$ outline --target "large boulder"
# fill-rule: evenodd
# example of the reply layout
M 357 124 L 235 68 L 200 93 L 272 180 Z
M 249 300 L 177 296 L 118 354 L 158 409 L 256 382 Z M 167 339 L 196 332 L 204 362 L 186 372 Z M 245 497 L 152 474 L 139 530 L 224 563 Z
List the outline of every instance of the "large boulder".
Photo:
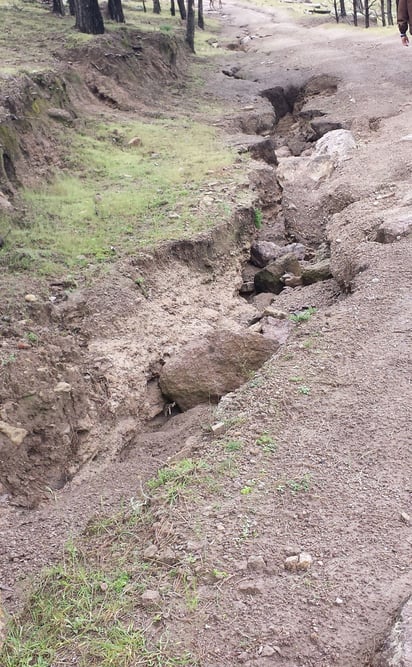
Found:
M 254 280 L 256 292 L 271 292 L 279 295 L 285 286 L 285 283 L 283 278 L 285 274 L 291 274 L 298 277 L 301 276 L 301 268 L 298 258 L 293 254 L 287 254 L 272 262 L 256 274 Z
M 167 362 L 160 373 L 160 386 L 163 394 L 173 401 L 183 410 L 187 410 L 201 403 L 216 402 L 225 394 L 234 390 L 243 384 L 253 371 L 257 370 L 279 347 L 279 343 L 275 340 L 266 338 L 260 334 L 247 331 L 240 333 L 224 330 L 215 332 L 205 339 L 192 341 L 182 348 L 178 354 Z

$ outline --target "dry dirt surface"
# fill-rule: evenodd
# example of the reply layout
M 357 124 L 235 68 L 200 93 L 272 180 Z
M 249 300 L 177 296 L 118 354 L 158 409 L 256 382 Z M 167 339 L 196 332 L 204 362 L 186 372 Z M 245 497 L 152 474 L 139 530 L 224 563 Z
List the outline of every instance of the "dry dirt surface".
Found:
M 172 419 L 160 430 L 138 434 L 134 425 L 126 448 L 113 446 L 101 467 L 97 459 L 60 490 L 55 489 L 53 501 L 33 510 L 13 507 L 4 495 L 0 544 L 2 590 L 10 609 L 16 606 L 26 577 L 58 557 L 65 538 L 81 529 L 101 505 L 107 512 L 140 493 L 140 482 L 183 447 L 183 455 L 211 457 L 222 467 L 218 485 L 203 488 L 173 508 L 159 506 L 156 529 L 144 542 L 188 556 L 198 565 L 198 597 L 191 609 L 169 607 L 156 632 L 166 632 L 197 655 L 202 667 L 233 665 L 303 667 L 356 667 L 368 665 L 402 601 L 412 593 L 411 371 L 412 279 L 411 236 L 400 232 L 384 244 L 377 228 L 390 219 L 412 219 L 411 173 L 412 143 L 406 138 L 412 126 L 410 50 L 401 48 L 395 28 L 387 33 L 322 24 L 311 19 L 293 19 L 286 12 L 225 1 L 221 14 L 220 61 L 205 83 L 207 92 L 243 109 L 258 104 L 260 91 L 277 86 L 302 88 L 313 76 L 325 75 L 336 82 L 336 91 L 315 90 L 309 106 L 353 133 L 357 147 L 311 195 L 308 208 L 297 199 L 302 241 L 309 237 L 308 223 L 321 199 L 324 207 L 321 232 L 330 246 L 336 280 L 282 291 L 271 306 L 292 313 L 309 305 L 318 308 L 309 320 L 297 325 L 286 343 L 245 386 L 223 398 L 217 409 L 203 406 Z M 181 264 L 164 267 L 168 291 L 157 284 L 160 302 L 153 305 L 151 314 L 171 301 L 161 333 L 169 354 L 175 353 L 181 312 L 188 326 L 179 343 L 221 324 L 222 317 L 245 323 L 257 308 L 233 295 L 239 284 L 239 265 L 235 263 L 210 286 L 202 273 Z M 137 357 L 146 344 L 133 342 L 140 315 L 115 312 L 100 318 L 102 336 L 93 335 L 90 348 L 115 365 L 110 375 L 115 394 L 130 377 L 130 360 Z M 128 404 L 124 402 L 120 421 L 111 432 L 128 436 Z M 213 438 L 203 427 L 223 421 L 225 433 Z M 219 120 L 237 141 L 231 117 Z M 146 332 L 152 322 L 147 309 Z M 177 287 L 190 284 L 183 295 Z

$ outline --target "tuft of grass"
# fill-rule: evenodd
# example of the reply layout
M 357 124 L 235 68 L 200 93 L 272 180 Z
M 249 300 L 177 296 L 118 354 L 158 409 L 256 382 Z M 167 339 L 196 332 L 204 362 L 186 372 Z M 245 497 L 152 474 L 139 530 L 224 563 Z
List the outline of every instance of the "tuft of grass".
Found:
M 254 219 L 253 219 L 255 227 L 259 230 L 262 228 L 263 224 L 263 214 L 261 209 L 254 209 Z
M 289 316 L 289 319 L 294 322 L 297 323 L 305 322 L 309 320 L 313 314 L 317 312 L 317 309 L 313 307 L 310 307 L 304 310 L 293 314 Z
M 264 453 L 270 453 L 272 454 L 277 452 L 278 446 L 275 440 L 268 433 L 264 432 L 258 437 L 256 441 L 256 445 L 263 448 Z
M 189 458 L 181 460 L 172 466 L 162 468 L 158 471 L 157 476 L 149 480 L 147 484 L 149 489 L 154 490 L 163 486 L 167 500 L 170 505 L 176 504 L 181 497 L 188 491 L 188 487 L 196 481 L 198 471 L 208 471 L 208 466 L 206 462 L 202 460 L 194 460 Z
M 232 440 L 225 443 L 224 444 L 224 448 L 227 453 L 232 453 L 240 451 L 243 447 L 243 442 L 236 440 Z
M 310 387 L 309 387 L 305 385 L 302 385 L 298 387 L 298 392 L 303 395 L 310 395 Z

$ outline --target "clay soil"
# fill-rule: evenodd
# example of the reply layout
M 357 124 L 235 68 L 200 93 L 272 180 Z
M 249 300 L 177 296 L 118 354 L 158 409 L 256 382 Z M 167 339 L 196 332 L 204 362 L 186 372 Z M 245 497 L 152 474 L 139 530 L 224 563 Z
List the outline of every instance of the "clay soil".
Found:
M 114 400 L 109 443 L 101 452 L 86 452 L 70 482 L 56 480 L 51 472 L 52 499 L 33 509 L 20 506 L 5 492 L 1 499 L 0 582 L 6 607 L 14 611 L 21 605 L 33 574 L 61 557 L 62 546 L 69 536 L 76 536 L 96 513 L 110 514 L 132 498 L 147 498 L 143 483 L 171 458 L 197 457 L 220 466 L 216 485 L 204 483 L 194 495 L 184 496 L 173 508 L 158 498 L 152 501 L 157 523 L 139 536 L 142 550 L 152 544 L 192 558 L 198 568 L 196 605 L 185 607 L 168 599 L 153 638 L 165 632 L 192 652 L 203 667 L 245 664 L 252 666 L 358 667 L 368 665 L 401 603 L 411 593 L 412 503 L 411 375 L 412 279 L 411 236 L 390 243 L 377 243 L 370 235 L 369 220 L 409 198 L 412 142 L 403 140 L 412 127 L 410 50 L 402 49 L 395 29 L 364 31 L 282 11 L 226 1 L 220 16 L 219 59 L 204 73 L 206 93 L 240 109 L 255 104 L 261 90 L 277 86 L 303 86 L 313 75 L 337 77 L 336 93 L 316 96 L 311 105 L 353 132 L 358 147 L 349 160 L 339 166 L 333 185 L 352 202 L 344 217 L 329 223 L 328 238 L 338 265 L 339 245 L 362 261 L 351 277 L 350 293 L 333 280 L 309 287 L 284 290 L 271 305 L 290 313 L 312 305 L 318 310 L 309 320 L 296 326 L 288 341 L 247 384 L 221 400 L 220 406 L 200 406 L 150 430 L 136 427 L 133 394 L 147 378 L 131 381 L 131 364 L 142 355 L 150 366 L 149 340 L 162 339 L 152 356 L 158 356 L 160 347 L 173 354 L 179 344 L 229 319 L 245 324 L 257 309 L 237 296 L 242 255 L 238 247 L 236 262 L 227 262 L 211 284 L 205 278 L 204 269 L 168 257 L 152 276 L 153 305 L 139 297 L 139 312 L 133 315 L 126 275 L 121 268 L 88 294 L 87 335 L 93 358 L 110 359 L 111 369 L 105 369 Z M 285 558 L 305 551 L 313 561 L 309 570 L 296 573 L 284 569 Z M 224 421 L 224 434 L 211 436 L 209 425 Z M 226 49 L 246 36 L 251 38 L 240 51 Z M 95 440 L 106 437 L 96 412 Z M 216 120 L 233 134 L 230 116 Z M 136 342 L 136 330 L 144 320 L 146 333 Z M 117 289 L 124 296 L 124 306 L 112 296 Z M 221 73 L 235 67 L 239 79 Z M 105 396 L 96 379 L 94 394 Z M 302 209 L 302 233 L 305 237 L 305 213 Z

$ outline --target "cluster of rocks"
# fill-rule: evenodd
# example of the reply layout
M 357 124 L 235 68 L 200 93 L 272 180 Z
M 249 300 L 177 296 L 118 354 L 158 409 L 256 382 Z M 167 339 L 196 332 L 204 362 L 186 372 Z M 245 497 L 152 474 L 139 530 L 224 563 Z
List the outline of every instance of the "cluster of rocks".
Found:
M 302 243 L 294 243 L 283 246 L 267 241 L 255 241 L 251 248 L 250 262 L 252 266 L 253 280 L 251 279 L 250 270 L 246 273 L 246 279 L 243 283 L 240 291 L 242 295 L 264 292 L 270 292 L 278 295 L 285 287 L 293 287 L 309 285 L 332 277 L 329 258 L 321 252 L 315 257 L 315 261 L 305 261 L 308 252 Z

